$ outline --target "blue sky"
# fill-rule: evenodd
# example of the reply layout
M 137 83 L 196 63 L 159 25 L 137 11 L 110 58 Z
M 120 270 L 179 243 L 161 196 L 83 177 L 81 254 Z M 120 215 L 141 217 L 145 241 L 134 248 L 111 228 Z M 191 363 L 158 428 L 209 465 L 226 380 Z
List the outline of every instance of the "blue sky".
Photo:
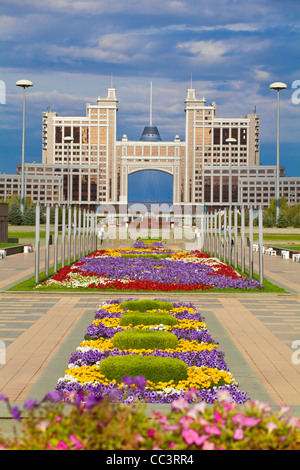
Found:
M 300 176 L 300 96 L 297 92 L 300 87 L 300 5 L 299 1 L 255 0 L 248 2 L 233 0 L 182 0 L 104 0 L 0 0 L 0 37 L 1 43 L 0 80 L 6 84 L 6 102 L 0 104 L 0 172 L 15 173 L 17 163 L 21 161 L 22 103 L 22 90 L 14 86 L 17 80 L 24 78 L 34 81 L 34 87 L 27 92 L 26 133 L 26 162 L 41 161 L 41 116 L 48 107 L 62 115 L 85 115 L 85 104 L 96 102 L 98 96 L 106 96 L 112 75 L 118 98 L 118 139 L 125 133 L 130 140 L 140 139 L 143 128 L 149 122 L 149 94 L 150 80 L 153 85 L 153 124 L 157 125 L 163 140 L 173 140 L 177 133 L 184 140 L 184 102 L 191 77 L 198 96 L 217 103 L 218 117 L 239 117 L 252 112 L 255 105 L 261 117 L 261 164 L 276 164 L 276 93 L 268 89 L 272 81 L 284 81 L 288 88 L 281 93 L 281 164 L 286 165 L 287 176 Z

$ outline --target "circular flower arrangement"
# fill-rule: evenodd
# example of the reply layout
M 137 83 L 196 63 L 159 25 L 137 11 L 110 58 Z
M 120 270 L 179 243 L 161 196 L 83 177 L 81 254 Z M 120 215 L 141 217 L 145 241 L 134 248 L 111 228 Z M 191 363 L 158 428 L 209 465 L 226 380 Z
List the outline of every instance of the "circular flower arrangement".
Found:
M 124 308 L 122 299 L 106 302 L 95 314 L 94 322 L 86 329 L 84 340 L 71 355 L 68 368 L 65 372 L 65 376 L 59 379 L 56 388 L 63 396 L 67 396 L 71 392 L 97 395 L 101 396 L 106 395 L 117 401 L 129 403 L 137 400 L 152 403 L 168 403 L 185 396 L 191 390 L 192 400 L 214 403 L 220 390 L 230 394 L 232 401 L 241 404 L 248 400 L 246 392 L 239 391 L 238 385 L 228 369 L 224 357 L 224 353 L 218 349 L 218 344 L 212 338 L 203 317 L 195 309 L 192 304 L 171 302 L 171 308 L 164 310 L 160 308 L 147 310 L 143 313 L 154 315 L 167 314 L 172 316 L 177 320 L 173 325 L 156 322 L 151 324 L 122 325 L 122 317 L 130 312 L 128 308 Z M 163 358 L 167 359 L 172 371 L 173 360 L 175 365 L 183 364 L 186 369 L 186 375 L 178 379 L 176 369 L 172 378 L 167 381 L 163 381 L 164 371 L 158 370 L 153 373 L 159 378 L 154 380 L 147 378 L 146 360 L 139 375 L 126 374 L 126 363 L 130 367 L 133 357 L 142 361 L 148 357 L 154 365 Z M 156 332 L 168 332 L 177 337 L 176 347 L 154 348 L 146 344 L 143 348 L 134 347 L 135 332 L 150 331 L 149 337 Z M 114 345 L 114 335 L 124 332 L 130 332 L 129 339 L 133 341 L 133 347 L 125 348 L 119 348 Z M 103 366 L 107 358 L 115 358 L 116 368 L 112 372 L 122 376 L 121 380 L 108 378 L 103 371 Z M 120 375 L 123 371 L 118 370 L 118 362 L 125 364 L 124 376 Z
M 82 258 L 72 266 L 64 267 L 50 279 L 36 286 L 36 289 L 52 287 L 76 288 L 82 287 L 101 290 L 158 291 L 199 291 L 221 289 L 262 290 L 262 285 L 252 278 L 241 276 L 231 267 L 204 253 L 197 251 L 188 252 L 165 249 L 159 243 L 150 246 L 137 241 L 133 248 L 127 249 L 101 249 Z

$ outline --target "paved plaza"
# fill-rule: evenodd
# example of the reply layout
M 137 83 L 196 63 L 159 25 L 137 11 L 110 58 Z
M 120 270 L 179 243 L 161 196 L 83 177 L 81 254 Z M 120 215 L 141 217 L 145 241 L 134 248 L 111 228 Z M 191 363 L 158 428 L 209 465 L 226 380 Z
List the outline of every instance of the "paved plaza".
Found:
M 208 328 L 213 338 L 219 342 L 219 348 L 225 352 L 225 359 L 241 390 L 245 390 L 252 399 L 270 403 L 276 409 L 279 404 L 289 405 L 295 416 L 300 416 L 300 362 L 300 325 L 300 263 L 278 257 L 264 255 L 264 275 L 271 281 L 284 287 L 288 293 L 284 294 L 261 294 L 257 293 L 245 294 L 177 293 L 136 294 L 133 298 L 158 298 L 177 301 L 191 301 L 205 317 Z M 114 293 L 93 292 L 87 293 L 11 292 L 6 290 L 12 285 L 34 274 L 34 253 L 24 253 L 9 256 L 0 261 L 0 339 L 5 345 L 5 363 L 0 365 L 0 394 L 6 395 L 12 403 L 21 404 L 28 398 L 42 399 L 48 391 L 53 390 L 59 377 L 63 376 L 68 364 L 69 357 L 82 340 L 86 327 L 91 323 L 95 312 L 101 303 L 107 299 L 133 297 L 132 293 Z M 7 423 L 7 414 L 2 403 L 0 410 L 0 428 Z M 254 252 L 254 269 L 258 272 L 258 254 Z M 43 270 L 44 257 L 42 248 L 40 257 Z

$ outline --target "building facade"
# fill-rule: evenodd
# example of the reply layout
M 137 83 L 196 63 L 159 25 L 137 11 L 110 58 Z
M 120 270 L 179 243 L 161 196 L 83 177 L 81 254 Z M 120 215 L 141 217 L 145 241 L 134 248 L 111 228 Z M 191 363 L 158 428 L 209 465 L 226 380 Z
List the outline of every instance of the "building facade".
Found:
M 218 118 L 216 103 L 206 104 L 205 98 L 197 98 L 195 89 L 188 89 L 185 102 L 185 139 L 181 140 L 177 134 L 172 141 L 162 141 L 158 130 L 152 123 L 144 128 L 140 140 L 130 141 L 125 134 L 121 140 L 117 140 L 117 120 L 118 102 L 115 88 L 109 88 L 105 98 L 99 97 L 96 104 L 86 104 L 86 115 L 81 117 L 61 116 L 49 109 L 42 116 L 42 163 L 25 164 L 25 182 L 26 196 L 41 203 L 68 203 L 86 206 L 92 208 L 104 204 L 126 205 L 128 201 L 128 175 L 143 170 L 157 170 L 165 172 L 173 176 L 173 204 L 182 206 L 187 205 L 195 207 L 201 205 L 214 207 L 232 204 L 268 205 L 271 198 L 275 196 L 276 166 L 260 166 L 260 117 L 255 111 L 239 118 Z M 281 194 L 286 195 L 290 203 L 300 202 L 300 178 L 286 178 L 281 167 Z M 20 166 L 17 166 L 17 175 L 0 175 L 0 198 L 20 191 Z

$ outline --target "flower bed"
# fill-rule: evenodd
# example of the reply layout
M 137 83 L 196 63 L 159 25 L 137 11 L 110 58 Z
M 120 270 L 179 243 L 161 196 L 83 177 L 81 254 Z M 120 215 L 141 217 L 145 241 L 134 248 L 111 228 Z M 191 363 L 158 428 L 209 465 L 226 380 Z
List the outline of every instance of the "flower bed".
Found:
M 8 409 L 13 419 L 18 421 L 22 429 L 14 436 L 6 438 L 0 434 L 0 450 L 126 450 L 149 450 L 147 457 L 153 456 L 153 463 L 172 463 L 171 451 L 177 451 L 174 457 L 176 463 L 197 465 L 201 465 L 203 458 L 192 450 L 300 450 L 300 419 L 292 415 L 288 407 L 284 406 L 273 412 L 268 404 L 255 401 L 240 405 L 229 402 L 227 392 L 218 394 L 218 400 L 213 406 L 208 406 L 204 403 L 189 403 L 187 399 L 174 400 L 168 413 L 153 411 L 152 417 L 146 416 L 144 404 L 125 405 L 91 395 L 87 401 L 81 394 L 70 394 L 68 403 L 61 403 L 58 392 L 49 392 L 40 402 L 30 399 L 25 402 L 23 410 L 11 405 L 5 396 L 0 395 L 0 400 L 7 402 Z M 106 454 L 97 457 L 100 464 L 113 464 L 113 457 Z M 158 450 L 166 450 L 167 454 L 158 455 Z
M 155 291 L 200 291 L 220 289 L 262 290 L 262 285 L 252 278 L 240 276 L 233 268 L 206 254 L 196 250 L 190 252 L 176 251 L 163 248 L 162 244 L 158 243 L 150 245 L 142 242 L 136 242 L 133 249 L 101 249 L 82 258 L 72 266 L 64 267 L 50 279 L 36 286 L 36 289 L 51 288 L 84 288 L 104 290 Z
M 229 394 L 233 402 L 242 404 L 249 399 L 246 392 L 240 391 L 226 364 L 223 351 L 218 350 L 218 344 L 212 338 L 202 315 L 197 312 L 192 304 L 176 303 L 171 303 L 172 308 L 167 310 L 156 309 L 156 314 L 166 313 L 176 319 L 176 325 L 164 324 L 158 320 L 156 324 L 151 325 L 138 324 L 134 326 L 130 324 L 121 326 L 121 319 L 129 310 L 123 307 L 123 301 L 119 299 L 106 302 L 95 314 L 94 322 L 86 329 L 84 340 L 70 358 L 69 367 L 66 371 L 65 376 L 59 379 L 56 388 L 63 396 L 73 392 L 99 396 L 113 396 L 117 402 L 145 401 L 151 403 L 170 403 L 185 396 L 186 392 L 193 390 L 193 400 L 214 403 L 219 392 L 223 391 Z M 102 373 L 101 364 L 108 358 L 114 358 L 128 356 L 128 364 L 133 356 L 141 356 L 145 358 L 169 358 L 183 362 L 187 370 L 186 376 L 164 382 L 160 380 L 151 381 L 143 376 L 144 370 L 141 366 L 141 372 L 134 376 L 125 371 L 121 380 L 109 379 Z M 156 332 L 168 332 L 177 337 L 178 345 L 171 347 L 166 346 L 164 349 L 152 348 L 148 345 L 142 349 L 133 348 L 127 349 L 120 349 L 114 345 L 114 336 L 118 333 L 129 331 L 137 332 L 142 330 Z M 150 314 L 155 313 L 155 309 L 151 309 Z

